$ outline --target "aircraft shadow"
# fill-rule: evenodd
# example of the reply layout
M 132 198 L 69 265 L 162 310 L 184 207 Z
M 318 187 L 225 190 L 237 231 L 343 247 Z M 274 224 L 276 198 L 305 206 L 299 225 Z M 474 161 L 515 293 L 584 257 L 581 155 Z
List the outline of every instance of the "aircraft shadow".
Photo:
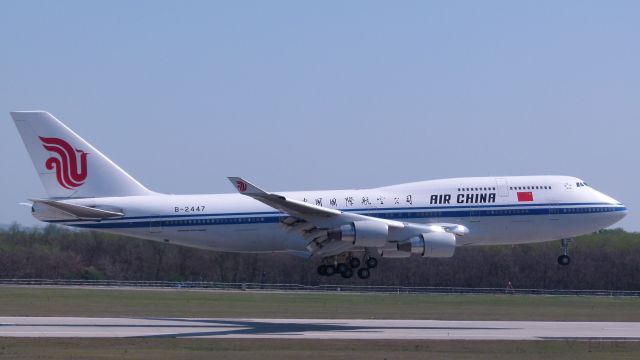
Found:
M 511 330 L 514 328 L 488 327 L 440 327 L 418 326 L 371 326 L 363 325 L 359 326 L 336 323 L 320 323 L 298 322 L 293 321 L 289 322 L 252 321 L 213 319 L 190 319 L 168 318 L 153 318 L 153 320 L 165 320 L 175 322 L 184 322 L 206 324 L 208 325 L 173 325 L 173 326 L 185 328 L 218 327 L 232 327 L 228 330 L 183 332 L 168 334 L 134 336 L 138 338 L 172 338 L 195 337 L 211 337 L 231 335 L 246 335 L 250 336 L 271 335 L 285 335 L 298 336 L 302 333 L 344 332 L 345 333 L 361 332 L 370 333 L 382 332 L 386 330 L 502 330 Z

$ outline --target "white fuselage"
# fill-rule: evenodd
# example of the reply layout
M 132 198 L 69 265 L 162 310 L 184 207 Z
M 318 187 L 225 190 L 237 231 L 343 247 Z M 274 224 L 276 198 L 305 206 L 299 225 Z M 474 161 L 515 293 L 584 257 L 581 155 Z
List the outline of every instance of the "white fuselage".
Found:
M 624 217 L 627 211 L 624 205 L 586 185 L 579 179 L 565 176 L 521 176 L 517 177 L 485 177 L 432 180 L 371 189 L 285 192 L 279 193 L 287 197 L 325 207 L 374 217 L 421 224 L 438 223 L 462 224 L 470 230 L 468 234 L 458 238 L 457 245 L 515 244 L 547 241 L 587 234 L 612 225 Z M 53 221 L 44 214 L 33 213 L 37 218 L 51 222 L 212 250 L 246 252 L 305 251 L 308 241 L 300 234 L 287 228 L 281 222 L 287 215 L 249 197 L 238 194 L 182 195 L 158 195 L 64 200 L 70 203 L 99 208 L 114 209 L 125 214 L 121 219 L 97 221 Z

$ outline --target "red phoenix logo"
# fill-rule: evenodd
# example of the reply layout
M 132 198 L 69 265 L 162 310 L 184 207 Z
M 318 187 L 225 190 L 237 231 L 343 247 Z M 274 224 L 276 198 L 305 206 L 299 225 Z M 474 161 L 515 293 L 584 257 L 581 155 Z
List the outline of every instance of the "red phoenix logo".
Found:
M 238 180 L 236 183 L 237 189 L 241 192 L 245 192 L 247 189 L 247 184 L 245 182 Z
M 88 175 L 87 168 L 87 153 L 82 150 L 75 149 L 67 142 L 58 138 L 53 138 L 39 137 L 45 149 L 58 155 L 46 159 L 45 166 L 47 170 L 55 170 L 58 183 L 63 187 L 67 189 L 73 189 L 82 185 Z

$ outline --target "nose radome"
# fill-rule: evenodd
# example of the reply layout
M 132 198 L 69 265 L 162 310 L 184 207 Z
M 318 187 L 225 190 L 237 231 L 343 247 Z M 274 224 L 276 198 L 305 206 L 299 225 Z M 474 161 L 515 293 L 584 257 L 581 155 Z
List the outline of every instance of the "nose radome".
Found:
M 623 204 L 619 201 L 603 193 L 592 188 L 593 192 L 597 199 L 597 202 L 601 202 L 613 205 L 621 205 Z
M 623 218 L 628 214 L 628 210 L 625 205 L 619 202 L 618 203 L 621 208 L 620 212 L 622 216 L 620 217 Z
M 620 204 L 621 205 L 618 205 L 617 211 L 613 212 L 614 216 L 612 225 L 620 221 L 627 216 L 628 212 L 627 208 L 624 205 Z
M 619 201 L 605 194 L 597 192 L 600 194 L 602 201 L 614 206 L 616 211 L 609 213 L 612 221 L 612 225 L 623 219 L 627 215 L 628 211 L 625 205 Z

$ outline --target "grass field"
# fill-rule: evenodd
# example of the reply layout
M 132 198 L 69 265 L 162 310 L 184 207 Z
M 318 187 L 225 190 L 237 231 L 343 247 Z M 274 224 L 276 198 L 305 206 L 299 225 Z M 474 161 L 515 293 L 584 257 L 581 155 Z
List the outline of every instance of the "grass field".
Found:
M 24 316 L 155 317 L 323 318 L 404 319 L 479 320 L 554 320 L 577 321 L 640 321 L 640 298 L 489 295 L 438 295 L 311 293 L 229 292 L 185 290 L 148 290 L 0 287 L 0 316 Z M 495 341 L 343 340 L 215 339 L 93 339 L 0 338 L 0 359 L 212 359 L 348 359 L 352 360 L 445 358 L 450 359 L 640 359 L 640 342 L 600 341 Z
M 640 321 L 640 298 L 624 297 L 527 296 L 521 295 L 423 295 L 387 294 L 308 293 L 228 292 L 186 290 L 148 290 L 0 287 L 0 316 L 69 316 L 114 317 L 134 316 L 195 317 L 282 318 L 338 318 L 361 319 L 422 319 L 445 320 L 534 320 L 587 321 Z
M 328 360 L 333 359 L 365 360 L 386 359 L 491 359 L 635 359 L 640 358 L 640 342 L 587 342 L 565 341 L 389 341 L 301 340 L 184 339 L 4 339 L 0 338 L 0 358 L 5 359 L 149 359 L 157 360 L 172 359 L 299 359 L 311 360 L 316 359 Z

